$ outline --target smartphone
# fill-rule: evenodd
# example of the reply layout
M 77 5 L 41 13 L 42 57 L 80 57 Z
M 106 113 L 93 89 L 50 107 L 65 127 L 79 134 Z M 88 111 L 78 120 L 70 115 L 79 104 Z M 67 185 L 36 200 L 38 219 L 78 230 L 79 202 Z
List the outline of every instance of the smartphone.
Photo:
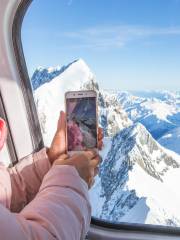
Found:
M 66 92 L 65 97 L 66 111 L 67 117 L 66 130 L 67 130 L 66 134 L 67 138 L 66 141 L 67 145 L 67 149 L 69 154 L 90 149 L 98 149 L 97 144 L 98 144 L 97 135 L 97 126 L 98 121 L 97 114 L 97 93 L 94 91 L 69 91 L 71 92 Z

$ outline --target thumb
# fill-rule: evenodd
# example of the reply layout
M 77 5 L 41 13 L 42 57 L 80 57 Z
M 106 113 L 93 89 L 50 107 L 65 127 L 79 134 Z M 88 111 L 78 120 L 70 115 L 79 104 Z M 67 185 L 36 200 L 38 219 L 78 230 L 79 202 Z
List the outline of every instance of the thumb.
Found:
M 51 146 L 48 150 L 47 152 L 51 163 L 53 163 L 55 159 L 57 159 L 58 158 L 60 154 L 62 154 L 66 152 L 66 116 L 64 112 L 62 110 L 60 113 L 59 121 L 58 119 L 57 129 L 51 144 Z
M 66 150 L 66 114 L 62 111 L 61 110 L 60 115 L 58 122 L 57 129 L 55 136 L 53 140 L 53 145 L 59 149 L 59 153 L 64 153 Z
M 58 119 L 57 131 L 64 131 L 65 133 L 66 129 L 66 116 L 65 112 L 61 111 L 60 114 L 59 121 Z

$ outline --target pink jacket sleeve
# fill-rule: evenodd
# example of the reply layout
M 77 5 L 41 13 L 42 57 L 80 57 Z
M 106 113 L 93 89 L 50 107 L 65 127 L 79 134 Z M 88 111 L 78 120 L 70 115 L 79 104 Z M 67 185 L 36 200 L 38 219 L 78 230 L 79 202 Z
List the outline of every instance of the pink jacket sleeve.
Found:
M 17 164 L 13 167 L 8 169 L 10 175 L 11 183 L 12 190 L 8 193 L 12 195 L 7 198 L 10 201 L 6 203 L 6 207 L 10 207 L 11 211 L 15 212 L 19 212 L 23 207 L 33 199 L 38 191 L 41 184 L 43 178 L 50 168 L 51 167 L 46 153 L 46 148 L 45 148 L 40 151 L 36 153 L 30 155 L 24 158 Z
M 19 213 L 9 213 L 11 212 L 0 203 L 0 231 L 2 239 L 13 239 L 24 240 L 29 239 L 34 240 L 47 239 L 52 240 L 56 239 L 61 240 L 76 240 L 83 239 L 89 227 L 90 221 L 90 215 L 91 211 L 88 196 L 88 190 L 87 185 L 79 176 L 75 168 L 71 166 L 53 166 L 45 176 L 39 191 L 34 199 Z

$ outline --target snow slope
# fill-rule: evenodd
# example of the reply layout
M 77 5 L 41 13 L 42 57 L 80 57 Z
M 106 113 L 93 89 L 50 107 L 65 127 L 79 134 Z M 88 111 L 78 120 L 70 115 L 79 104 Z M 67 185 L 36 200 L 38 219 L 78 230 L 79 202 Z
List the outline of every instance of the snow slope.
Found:
M 90 192 L 90 196 L 92 204 L 93 216 L 110 221 L 142 223 L 158 224 L 172 226 L 180 226 L 180 209 L 179 211 L 180 194 L 177 188 L 177 184 L 180 180 L 180 156 L 173 152 L 164 148 L 159 144 L 156 141 L 142 124 L 137 123 L 140 118 L 147 120 L 147 116 L 152 120 L 155 115 L 155 121 L 150 121 L 150 129 L 157 129 L 156 125 L 161 119 L 164 124 L 177 124 L 179 120 L 178 111 L 178 101 L 175 106 L 173 101 L 168 100 L 146 99 L 126 93 L 119 95 L 100 90 L 98 85 L 92 72 L 84 61 L 81 59 L 72 63 L 62 72 L 54 77 L 54 69 L 47 69 L 50 81 L 43 80 L 44 75 L 39 74 L 36 80 L 40 85 L 35 91 L 34 95 L 39 116 L 43 135 L 46 146 L 50 145 L 53 136 L 55 131 L 60 110 L 64 110 L 64 93 L 69 90 L 92 89 L 96 90 L 99 95 L 98 103 L 99 117 L 99 122 L 105 131 L 104 147 L 101 153 L 103 161 L 100 167 L 100 172 L 96 179 L 95 185 Z M 159 114 L 156 107 L 164 109 Z M 132 120 L 129 119 L 124 109 L 127 111 Z M 167 108 L 171 103 L 173 107 Z
M 176 154 L 171 155 L 171 152 L 166 150 L 158 144 L 141 124 L 136 124 L 120 131 L 116 136 L 113 137 L 111 146 L 101 166 L 100 174 L 94 187 L 91 191 L 91 200 L 93 204 L 93 216 L 106 220 L 116 222 L 127 222 L 140 223 L 157 224 L 173 226 L 180 226 L 180 210 L 179 208 L 180 194 L 175 183 L 180 180 L 180 156 Z
M 160 138 L 158 140 L 159 143 L 165 147 L 170 149 L 179 154 L 180 154 L 180 127 L 176 127 L 178 128 L 174 128 L 174 129 L 169 131 L 164 135 Z
M 64 110 L 65 102 L 64 96 L 65 92 L 72 90 L 80 90 L 80 86 L 83 86 L 83 84 L 93 78 L 93 74 L 92 73 L 84 62 L 84 61 L 80 59 L 72 64 L 62 73 L 54 78 L 49 82 L 42 85 L 35 91 L 34 95 L 39 116 L 42 130 L 45 144 L 49 146 L 51 142 L 55 132 L 60 110 Z
M 179 92 L 175 93 L 166 91 L 161 91 L 151 92 L 146 91 L 144 92 L 134 92 L 134 94 L 139 94 L 139 96 L 135 96 L 128 92 L 118 92 L 117 97 L 122 106 L 127 113 L 129 118 L 134 122 L 139 122 L 143 124 L 153 136 L 158 141 L 170 131 L 173 136 L 175 134 L 172 138 L 178 140 L 176 143 L 176 147 L 173 146 L 170 141 L 161 140 L 160 143 L 164 146 L 168 148 L 177 152 L 178 154 L 177 148 L 178 144 L 180 147 L 180 141 L 176 136 L 176 130 L 173 131 L 173 129 L 177 129 L 180 125 L 180 96 Z
M 125 127 L 129 126 L 131 122 L 128 118 L 126 113 L 121 107 L 118 101 L 112 95 L 107 93 L 103 91 L 99 91 L 99 87 L 97 83 L 93 74 L 85 62 L 81 59 L 80 59 L 70 64 L 62 73 L 54 78 L 49 82 L 45 83 L 35 90 L 34 95 L 35 100 L 39 117 L 44 140 L 45 144 L 49 146 L 55 133 L 57 120 L 58 120 L 60 110 L 64 110 L 65 101 L 64 96 L 65 92 L 73 90 L 92 89 L 98 92 L 99 98 L 98 104 L 99 114 L 99 124 L 103 127 L 106 136 L 111 136 L 119 131 Z M 39 75 L 40 78 L 37 82 L 43 82 L 43 76 Z M 54 72 L 51 73 L 54 75 Z
M 38 67 L 33 74 L 31 80 L 32 86 L 35 91 L 38 87 L 39 87 L 45 83 L 49 82 L 56 77 L 65 71 L 69 66 L 77 61 L 76 59 L 75 61 L 65 66 L 59 67 L 60 66 L 54 67 L 45 68 L 41 67 Z

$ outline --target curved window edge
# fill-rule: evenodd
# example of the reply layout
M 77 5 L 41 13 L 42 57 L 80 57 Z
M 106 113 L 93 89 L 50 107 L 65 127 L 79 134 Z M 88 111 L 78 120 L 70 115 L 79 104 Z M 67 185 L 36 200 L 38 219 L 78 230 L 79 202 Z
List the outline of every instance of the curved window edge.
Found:
M 13 140 L 10 129 L 8 120 L 5 109 L 2 97 L 0 94 L 0 115 L 6 122 L 8 128 L 7 143 L 8 150 L 11 162 L 12 165 L 16 164 L 18 161 L 18 159 L 15 147 L 13 141 Z
M 119 223 L 115 223 L 101 220 L 94 217 L 92 217 L 91 219 L 91 223 L 92 227 L 93 225 L 109 229 L 123 230 L 134 231 L 140 231 L 150 233 L 155 233 L 180 236 L 180 227 L 172 227 L 160 225 L 145 224 L 131 223 L 124 223 L 126 222 Z
M 17 9 L 14 19 L 12 29 L 12 37 L 14 52 L 18 69 L 20 77 L 20 82 L 23 95 L 26 107 L 27 114 L 28 118 L 28 122 L 31 134 L 32 141 L 34 152 L 38 151 L 44 147 L 44 144 L 41 131 L 40 125 L 36 108 L 35 103 L 33 99 L 33 93 L 28 73 L 27 69 L 24 55 L 23 50 L 21 38 L 21 33 L 22 23 L 25 15 L 28 8 L 32 2 L 32 0 L 25 0 L 21 1 Z

